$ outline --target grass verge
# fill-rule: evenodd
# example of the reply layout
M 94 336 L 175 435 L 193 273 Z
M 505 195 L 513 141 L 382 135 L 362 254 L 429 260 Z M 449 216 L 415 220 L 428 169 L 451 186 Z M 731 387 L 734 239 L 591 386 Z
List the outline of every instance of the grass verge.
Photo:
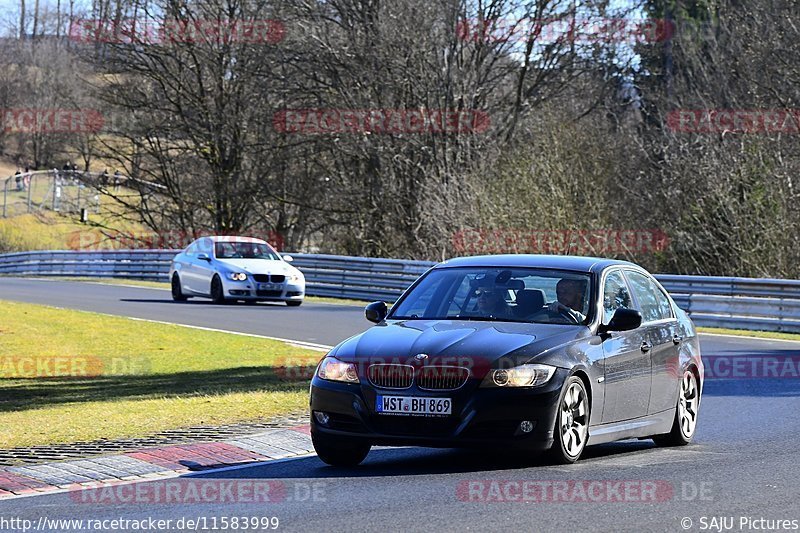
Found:
M 93 215 L 89 224 L 81 224 L 77 215 L 62 215 L 48 211 L 23 214 L 6 218 L 0 218 L 0 253 L 40 250 L 76 250 L 98 242 L 96 249 L 103 249 L 100 230 L 93 224 L 113 226 L 116 231 L 142 234 L 141 225 L 124 221 L 110 209 L 101 215 Z
M 753 337 L 768 339 L 776 339 L 800 341 L 800 334 L 777 332 L 761 331 L 741 330 L 721 328 L 701 327 L 697 328 L 700 333 L 720 334 L 736 336 Z
M 308 380 L 314 365 L 323 356 L 320 352 L 293 347 L 283 342 L 132 320 L 86 312 L 56 309 L 44 306 L 3 301 L 0 307 L 0 425 L 0 444 L 2 448 L 109 438 L 135 437 L 173 428 L 264 420 L 277 416 L 304 411 L 307 407 Z

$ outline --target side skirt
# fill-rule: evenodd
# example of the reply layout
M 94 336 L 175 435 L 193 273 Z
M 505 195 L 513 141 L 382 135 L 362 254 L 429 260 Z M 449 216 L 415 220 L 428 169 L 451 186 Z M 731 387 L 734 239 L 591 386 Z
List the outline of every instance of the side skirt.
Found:
M 634 419 L 594 426 L 590 426 L 588 445 L 598 444 L 620 440 L 647 437 L 667 433 L 671 430 L 675 415 L 675 408 Z

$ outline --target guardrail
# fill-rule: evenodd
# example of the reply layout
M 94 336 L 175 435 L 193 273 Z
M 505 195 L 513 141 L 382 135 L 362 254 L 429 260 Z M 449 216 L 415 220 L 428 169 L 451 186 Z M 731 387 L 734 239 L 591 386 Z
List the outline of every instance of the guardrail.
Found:
M 667 275 L 655 276 L 672 295 L 678 305 L 689 313 L 697 324 L 702 326 L 773 331 L 800 332 L 800 281 L 793 280 Z M 394 301 L 417 277 L 436 263 L 431 262 L 365 258 L 329 255 L 293 253 L 294 265 L 305 273 L 308 295 L 354 299 Z M 179 250 L 121 250 L 117 251 L 47 251 L 0 254 L 0 275 L 120 278 L 168 281 L 169 262 Z

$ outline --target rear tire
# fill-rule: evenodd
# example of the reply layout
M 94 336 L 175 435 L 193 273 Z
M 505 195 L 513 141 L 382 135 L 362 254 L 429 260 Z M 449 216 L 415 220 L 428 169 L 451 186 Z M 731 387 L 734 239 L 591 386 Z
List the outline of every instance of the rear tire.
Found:
M 212 301 L 216 304 L 225 304 L 226 300 L 224 296 L 224 292 L 221 280 L 218 275 L 214 275 L 212 279 L 210 289 L 210 293 Z
M 304 302 L 301 300 L 299 301 L 286 301 L 286 305 L 291 307 L 295 307 L 299 306 Z
M 590 409 L 587 392 L 583 382 L 578 376 L 570 376 L 565 382 L 558 403 L 558 407 L 554 432 L 554 442 L 549 452 L 551 460 L 558 464 L 571 464 L 577 461 L 583 452 L 588 438 L 588 432 Z
M 185 302 L 188 298 L 187 296 L 183 295 L 181 287 L 180 279 L 177 273 L 172 275 L 171 285 L 171 289 L 172 299 L 177 302 Z
M 366 442 L 354 439 L 343 437 L 322 436 L 312 431 L 311 435 L 314 448 L 319 458 L 325 463 L 332 466 L 347 466 L 351 467 L 359 464 L 366 458 L 372 446 Z
M 695 433 L 700 400 L 699 389 L 696 376 L 692 370 L 687 369 L 682 377 L 673 425 L 670 433 L 653 437 L 654 442 L 659 446 L 683 446 L 690 443 Z

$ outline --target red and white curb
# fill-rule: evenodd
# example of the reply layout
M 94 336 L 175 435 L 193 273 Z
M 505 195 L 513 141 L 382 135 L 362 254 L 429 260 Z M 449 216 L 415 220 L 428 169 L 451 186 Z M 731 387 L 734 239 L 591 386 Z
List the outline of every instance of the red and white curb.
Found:
M 0 468 L 0 500 L 41 494 L 79 490 L 83 487 L 90 488 L 196 474 L 204 474 L 247 467 L 255 463 L 268 462 L 307 455 L 313 452 L 308 425 L 285 429 L 275 429 L 252 435 L 216 442 L 176 445 L 154 448 L 147 448 L 119 455 L 94 457 L 77 460 L 60 461 L 42 464 Z

